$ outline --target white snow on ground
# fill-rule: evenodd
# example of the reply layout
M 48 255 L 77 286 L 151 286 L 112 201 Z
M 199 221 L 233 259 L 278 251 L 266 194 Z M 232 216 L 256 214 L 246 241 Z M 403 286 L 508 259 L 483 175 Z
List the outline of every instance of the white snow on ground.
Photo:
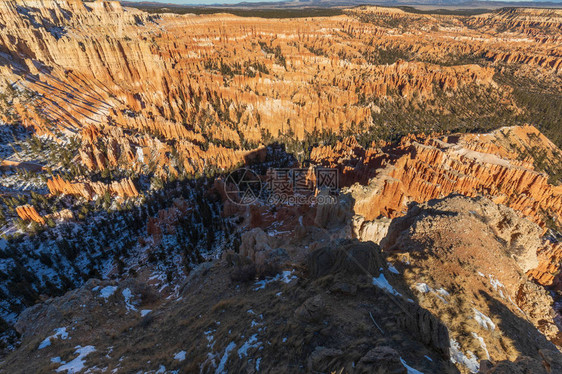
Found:
M 488 275 L 490 281 L 490 285 L 497 291 L 498 287 L 504 287 L 504 286 L 499 280 L 495 279 L 494 278 L 492 275 Z
M 412 287 L 416 290 L 421 293 L 426 293 L 430 292 L 440 299 L 443 303 L 448 304 L 448 301 L 442 296 L 446 296 L 447 297 L 451 295 L 445 290 L 446 289 L 441 288 L 437 290 L 430 287 L 425 283 L 417 283 Z
M 166 274 L 162 272 L 153 272 L 151 276 L 147 279 L 149 280 L 153 280 L 156 279 L 162 282 L 166 279 Z
M 406 364 L 406 363 L 401 357 L 400 360 L 403 366 L 407 369 L 407 373 L 410 374 L 423 374 L 422 372 L 415 369 Z
M 459 343 L 452 339 L 450 341 L 450 358 L 451 362 L 460 364 L 465 366 L 472 373 L 477 373 L 479 370 L 479 361 L 471 351 L 467 351 L 467 356 L 461 351 Z
M 75 353 L 79 355 L 71 361 L 64 364 L 55 370 L 58 372 L 65 371 L 69 374 L 74 374 L 79 372 L 84 369 L 84 361 L 85 357 L 96 350 L 94 346 L 88 346 L 82 347 L 77 345 Z
M 273 237 L 276 236 L 292 232 L 290 231 L 283 231 L 273 230 L 269 230 L 268 233 L 268 235 Z
M 203 333 L 207 336 L 206 337 L 208 342 L 207 347 L 211 349 L 213 349 L 215 343 L 214 340 L 214 336 L 211 334 L 215 331 L 213 330 L 209 330 Z
M 174 355 L 174 359 L 180 361 L 180 362 L 185 360 L 186 356 L 186 351 L 180 351 Z
M 297 276 L 293 275 L 294 271 L 295 270 L 290 270 L 292 271 L 283 271 L 281 274 L 282 276 L 280 280 L 284 283 L 288 284 L 289 283 L 294 280 L 297 279 Z
M 399 296 L 401 296 L 401 294 L 394 289 L 386 279 L 384 275 L 384 274 L 381 273 L 377 279 L 377 277 L 373 277 L 372 281 L 373 285 L 374 285 L 386 291 L 391 294 Z
M 508 299 L 513 306 L 523 315 L 527 318 L 528 318 L 525 312 L 516 304 L 513 301 L 509 295 L 508 294 Z
M 109 346 L 111 347 L 108 347 L 108 352 L 105 357 L 107 358 L 111 358 L 110 355 L 113 351 L 113 346 Z
M 417 291 L 421 293 L 425 293 L 430 292 L 431 288 L 425 283 L 416 283 L 414 287 Z
M 475 339 L 479 340 L 481 347 L 485 352 L 486 353 L 486 357 L 489 361 L 490 360 L 490 356 L 483 338 L 474 332 L 471 333 L 471 334 Z
M 54 330 L 55 332 L 56 333 L 44 339 L 40 344 L 38 348 L 38 349 L 42 349 L 51 345 L 51 339 L 55 339 L 59 338 L 63 340 L 65 340 L 69 338 L 68 333 L 66 330 L 66 327 L 61 328 L 58 328 Z
M 148 309 L 144 309 L 140 311 L 141 316 L 143 317 L 150 313 L 152 311 Z
M 398 270 L 390 263 L 387 263 L 388 270 L 393 273 L 396 274 L 400 274 Z
M 256 361 L 256 366 L 255 364 L 256 372 L 259 372 L 260 362 L 261 362 L 261 358 L 258 358 Z
M 215 372 L 215 374 L 226 373 L 225 366 L 228 360 L 229 353 L 236 347 L 236 343 L 232 342 L 225 348 L 225 351 L 223 355 Z
M 137 310 L 135 306 L 133 305 L 131 300 L 133 295 L 129 288 L 127 288 L 122 291 L 125 301 L 126 307 L 128 311 L 132 310 L 135 311 Z
M 116 286 L 106 286 L 100 290 L 100 297 L 107 299 L 108 298 L 112 295 L 114 294 L 118 287 Z
M 202 368 L 206 365 L 208 364 L 212 366 L 212 367 L 216 367 L 216 358 L 218 357 L 218 353 L 213 352 L 214 348 L 215 342 L 213 334 L 216 330 L 212 329 L 208 329 L 210 330 L 204 332 L 204 334 L 208 342 L 206 347 L 211 351 L 207 353 L 207 360 L 199 366 Z
M 257 334 L 254 334 L 239 348 L 237 354 L 238 352 L 239 359 L 248 355 L 248 349 L 253 348 L 257 348 L 261 346 L 261 344 L 258 340 L 257 338 Z
M 280 281 L 284 283 L 289 283 L 298 278 L 294 274 L 293 276 L 294 270 L 289 270 L 291 271 L 286 270 L 288 271 L 283 271 L 282 273 L 278 274 L 274 277 L 266 277 L 266 279 L 258 281 L 255 284 L 256 288 L 254 288 L 254 291 L 257 291 L 266 287 L 266 285 L 274 282 L 278 282 Z
M 137 157 L 140 163 L 143 163 L 144 161 L 144 155 L 142 147 L 137 147 L 136 152 Z
M 475 313 L 475 319 L 481 327 L 482 327 L 488 330 L 494 331 L 496 326 L 490 318 L 479 311 L 475 308 L 473 308 L 473 309 Z
M 505 289 L 505 287 L 499 280 L 495 279 L 494 278 L 492 275 L 488 275 L 490 283 L 494 290 L 498 292 L 502 298 L 506 298 L 505 297 L 503 293 L 502 288 Z

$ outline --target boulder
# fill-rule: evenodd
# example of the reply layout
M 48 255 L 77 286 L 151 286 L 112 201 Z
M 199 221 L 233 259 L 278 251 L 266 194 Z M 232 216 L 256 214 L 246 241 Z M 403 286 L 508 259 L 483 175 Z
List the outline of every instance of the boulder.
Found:
M 368 351 L 360 360 L 357 366 L 356 373 L 387 374 L 407 374 L 408 371 L 400 361 L 400 356 L 397 351 L 390 347 L 386 346 L 379 346 Z
M 306 323 L 310 323 L 317 322 L 324 316 L 326 307 L 324 299 L 321 295 L 316 295 L 308 299 L 300 306 L 296 309 L 294 314 L 296 319 L 302 322 Z
M 380 267 L 386 267 L 386 263 L 381 254 L 379 246 L 371 242 L 360 242 L 356 240 L 341 240 L 328 247 L 319 248 L 311 252 L 307 258 L 307 266 L 309 275 L 313 278 L 321 277 L 330 274 L 340 273 L 346 275 L 358 276 L 363 275 L 371 276 L 378 275 Z
M 334 365 L 332 365 L 334 360 L 343 355 L 343 351 L 337 349 L 322 347 L 316 347 L 315 349 L 308 358 L 308 368 L 309 372 L 330 372 L 330 368 Z
M 314 222 L 317 226 L 324 228 L 329 228 L 344 225 L 350 223 L 353 215 L 352 212 L 352 198 L 348 195 L 331 196 L 327 190 L 321 190 L 317 196 L 318 205 L 316 210 L 316 214 Z
M 244 256 L 249 258 L 255 262 L 256 258 L 256 253 L 262 251 L 266 251 L 271 250 L 269 243 L 269 239 L 268 235 L 264 231 L 264 230 L 258 227 L 246 232 L 241 235 L 241 243 L 239 249 L 240 256 Z

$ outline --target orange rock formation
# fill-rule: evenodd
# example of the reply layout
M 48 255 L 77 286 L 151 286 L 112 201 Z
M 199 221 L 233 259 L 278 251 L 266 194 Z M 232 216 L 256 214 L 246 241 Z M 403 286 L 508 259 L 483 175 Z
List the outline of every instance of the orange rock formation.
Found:
M 332 147 L 317 147 L 312 152 L 313 161 L 341 169 L 343 183 L 348 185 L 360 181 L 343 190 L 354 199 L 354 213 L 362 217 L 358 221 L 400 217 L 405 213 L 410 202 L 424 202 L 454 194 L 491 197 L 495 203 L 507 205 L 523 216 L 537 223 L 546 231 L 548 221 L 562 227 L 562 186 L 549 184 L 546 173 L 537 171 L 534 166 L 535 156 L 544 155 L 555 164 L 560 158 L 560 150 L 532 126 L 502 128 L 489 134 L 477 135 L 472 134 L 441 136 L 406 136 L 398 145 L 379 148 L 362 149 L 352 137 Z M 562 246 L 546 241 L 538 252 L 540 265 L 527 274 L 543 285 L 562 287 L 562 280 L 559 275 Z
M 138 196 L 138 192 L 133 182 L 130 178 L 125 178 L 119 181 L 113 181 L 107 184 L 102 182 L 94 182 L 90 181 L 74 182 L 68 181 L 59 176 L 55 176 L 46 182 L 51 194 L 65 194 L 78 196 L 90 200 L 94 198 L 94 196 L 103 196 L 107 193 L 123 198 Z
M 452 56 L 479 55 L 494 61 L 539 66 L 547 74 L 559 72 L 562 49 L 531 20 L 542 15 L 516 14 L 520 34 L 496 35 L 467 26 L 502 22 L 512 25 L 514 21 L 502 13 L 473 17 L 413 15 L 387 8 L 364 8 L 349 11 L 345 16 L 299 20 L 269 20 L 236 17 L 228 15 L 182 16 L 167 14 L 156 16 L 123 7 L 117 2 L 100 1 L 84 3 L 78 0 L 44 0 L 38 8 L 36 2 L 1 0 L 0 5 L 0 23 L 5 25 L 0 40 L 4 53 L 0 69 L 8 81 L 35 93 L 32 106 L 15 103 L 13 108 L 26 126 L 34 127 L 39 134 L 57 135 L 56 129 L 76 134 L 89 125 L 102 126 L 110 132 L 118 126 L 132 142 L 180 144 L 185 158 L 210 156 L 198 149 L 208 141 L 217 146 L 249 148 L 247 142 L 254 144 L 264 141 L 264 134 L 278 135 L 289 134 L 302 138 L 315 130 L 339 132 L 360 125 L 369 127 L 375 109 L 367 103 L 374 98 L 399 97 L 405 100 L 431 102 L 440 94 L 450 95 L 467 88 L 495 89 L 494 68 L 462 63 L 444 66 L 429 63 L 399 60 L 395 63 L 377 62 L 376 56 L 394 51 L 414 55 L 420 61 L 446 61 Z M 86 145 L 80 160 L 90 168 L 102 168 L 115 163 L 116 154 L 103 156 Z M 407 20 L 412 32 L 400 33 L 385 24 L 386 20 Z M 218 148 L 217 168 L 225 167 L 232 155 Z M 545 22 L 552 27 L 559 25 L 559 14 L 555 12 Z M 528 27 L 534 29 L 532 41 L 521 39 Z M 138 150 L 123 149 L 129 161 Z M 201 165 L 184 165 L 187 171 L 197 170 Z M 437 26 L 438 30 L 428 29 L 427 23 Z M 139 135 L 146 137 L 143 141 L 134 138 Z
M 39 214 L 33 205 L 24 205 L 23 206 L 19 206 L 16 208 L 16 212 L 21 219 L 25 221 L 33 221 L 41 224 L 45 224 L 45 219 L 39 215 Z
M 534 147 L 543 150 L 555 162 L 560 156 L 560 150 L 532 126 L 502 128 L 486 135 L 416 136 L 404 137 L 397 146 L 363 149 L 351 138 L 332 147 L 317 147 L 311 153 L 311 161 L 342 169 L 344 186 L 358 181 L 362 183 L 351 186 L 349 190 L 355 200 L 355 212 L 369 220 L 383 216 L 392 218 L 403 214 L 411 201 L 423 202 L 456 193 L 468 196 L 484 195 L 493 197 L 495 201 L 511 207 L 544 227 L 547 218 L 554 219 L 558 225 L 562 225 L 562 187 L 549 184 L 547 175 L 534 169 L 532 153 L 526 152 Z

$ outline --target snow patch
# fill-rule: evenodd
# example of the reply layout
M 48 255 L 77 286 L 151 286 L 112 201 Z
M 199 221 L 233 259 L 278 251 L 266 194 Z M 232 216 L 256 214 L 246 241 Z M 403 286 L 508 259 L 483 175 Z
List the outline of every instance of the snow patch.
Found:
M 69 374 L 73 374 L 78 373 L 85 368 L 84 361 L 85 357 L 91 353 L 96 351 L 95 346 L 88 346 L 82 347 L 77 345 L 75 353 L 79 355 L 71 361 L 63 365 L 56 369 L 57 372 L 65 371 Z
M 422 372 L 415 369 L 406 364 L 406 363 L 400 356 L 400 360 L 403 366 L 407 369 L 407 373 L 410 374 L 423 374 Z
M 186 351 L 180 351 L 174 355 L 174 359 L 179 361 L 181 362 L 185 360 L 186 358 Z
M 431 291 L 431 288 L 425 283 L 417 283 L 414 287 L 418 292 L 423 293 L 427 293 Z
M 400 274 L 400 272 L 390 263 L 388 263 L 387 266 L 389 271 L 395 274 Z
M 100 290 L 100 297 L 107 299 L 114 294 L 118 287 L 116 286 L 106 286 Z
M 258 340 L 257 338 L 257 334 L 254 334 L 239 348 L 237 353 L 238 353 L 239 358 L 246 357 L 248 354 L 248 349 L 253 348 L 257 348 L 261 346 L 261 344 Z
M 261 358 L 258 358 L 256 361 L 256 372 L 259 372 L 260 362 L 261 362 Z
M 298 278 L 294 274 L 293 276 L 294 270 L 289 270 L 291 271 L 286 270 L 288 271 L 283 271 L 282 273 L 278 274 L 274 277 L 266 277 L 266 279 L 258 281 L 255 284 L 256 288 L 254 288 L 254 291 L 257 291 L 261 289 L 265 289 L 266 285 L 267 285 L 274 282 L 278 282 L 289 283 Z
M 499 280 L 495 279 L 494 278 L 492 275 L 488 275 L 490 284 L 493 287 L 494 291 L 498 292 L 502 298 L 505 298 L 502 288 L 505 289 L 505 287 Z
M 133 296 L 132 293 L 129 288 L 127 288 L 122 291 L 125 301 L 126 307 L 128 311 L 132 310 L 135 311 L 137 310 L 135 306 L 133 305 L 131 300 Z
M 282 282 L 287 284 L 296 279 L 297 279 L 297 276 L 293 275 L 294 271 L 295 270 L 290 270 L 292 271 L 284 271 L 280 274 L 282 274 L 281 280 Z
M 215 374 L 224 373 L 226 373 L 225 366 L 228 360 L 229 353 L 236 347 L 236 343 L 232 342 L 225 348 L 225 351 L 223 355 L 215 372 Z
M 452 339 L 450 341 L 450 360 L 455 364 L 460 364 L 464 366 L 472 373 L 477 373 L 479 370 L 479 362 L 477 358 L 471 351 L 467 351 L 467 356 L 461 351 L 459 343 Z
M 448 301 L 442 296 L 450 296 L 450 295 L 445 289 L 441 288 L 437 290 L 436 290 L 431 287 L 430 287 L 425 283 L 417 283 L 412 287 L 415 289 L 419 292 L 424 294 L 430 292 L 440 299 L 443 303 L 448 304 Z
M 384 274 L 381 273 L 377 279 L 377 277 L 373 277 L 372 281 L 373 285 L 374 285 L 384 290 L 389 293 L 394 295 L 401 296 L 401 294 L 394 289 L 387 280 L 384 275 Z
M 65 340 L 69 338 L 68 333 L 66 330 L 66 327 L 62 327 L 64 328 L 60 328 L 54 329 L 55 332 L 56 333 L 44 339 L 40 344 L 38 348 L 38 349 L 42 349 L 51 345 L 51 339 L 56 339 L 61 338 L 59 339 Z
M 473 310 L 475 314 L 475 319 L 482 328 L 489 330 L 494 331 L 496 326 L 490 318 L 479 311 L 475 308 L 473 308 Z
M 490 356 L 483 338 L 478 335 L 474 332 L 472 332 L 471 335 L 480 342 L 481 347 L 484 351 L 486 355 L 486 359 L 490 360 Z

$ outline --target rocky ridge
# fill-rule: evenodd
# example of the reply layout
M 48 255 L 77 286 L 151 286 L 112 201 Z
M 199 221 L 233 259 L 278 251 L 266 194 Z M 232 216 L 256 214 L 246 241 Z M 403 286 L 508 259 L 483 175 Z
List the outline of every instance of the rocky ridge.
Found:
M 559 159 L 560 151 L 532 126 L 499 129 L 489 134 L 475 135 L 470 134 L 442 136 L 413 136 L 404 138 L 396 145 L 385 145 L 363 149 L 352 137 L 332 147 L 318 147 L 312 151 L 311 158 L 322 165 L 339 168 L 345 193 L 349 194 L 353 201 L 354 220 L 352 230 L 357 238 L 379 242 L 386 236 L 391 218 L 403 216 L 412 202 L 423 202 L 453 194 L 468 196 L 487 196 L 495 202 L 511 207 L 520 215 L 537 223 L 538 236 L 561 227 L 562 195 L 561 186 L 549 184 L 547 175 L 535 169 L 536 159 L 544 155 L 553 162 Z M 542 244 L 532 246 L 533 250 L 542 254 L 540 263 L 527 269 L 528 274 L 545 286 L 559 284 L 558 270 L 559 244 L 546 239 Z M 525 237 L 530 233 L 523 231 L 514 235 Z

